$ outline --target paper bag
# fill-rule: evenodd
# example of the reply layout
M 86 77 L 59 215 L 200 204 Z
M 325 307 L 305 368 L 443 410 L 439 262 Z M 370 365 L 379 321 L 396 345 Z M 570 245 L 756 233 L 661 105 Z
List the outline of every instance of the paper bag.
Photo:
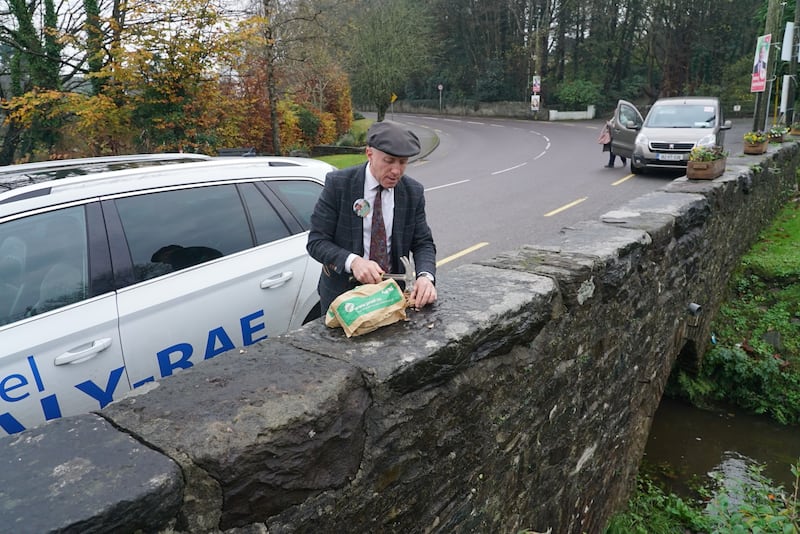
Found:
M 392 278 L 377 284 L 364 284 L 342 294 L 333 301 L 326 313 L 325 324 L 330 328 L 342 327 L 348 338 L 364 334 L 406 318 L 405 310 L 407 303 L 404 295 L 398 284 Z

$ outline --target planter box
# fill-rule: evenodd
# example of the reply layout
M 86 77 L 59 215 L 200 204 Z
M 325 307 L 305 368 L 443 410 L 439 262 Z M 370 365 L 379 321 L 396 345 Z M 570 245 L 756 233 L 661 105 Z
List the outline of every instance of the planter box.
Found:
M 777 143 L 783 143 L 784 141 L 784 136 L 782 135 L 770 135 L 768 139 L 770 141 L 768 142 Z
M 700 179 L 709 180 L 720 176 L 724 173 L 726 166 L 726 158 L 722 158 L 714 161 L 703 162 L 689 161 L 687 164 L 687 170 L 686 174 L 688 179 Z
M 800 136 L 800 129 L 791 128 L 789 133 L 790 135 L 795 136 Z
M 762 154 L 766 152 L 768 148 L 768 140 L 760 143 L 751 143 L 745 141 L 744 146 L 744 154 Z

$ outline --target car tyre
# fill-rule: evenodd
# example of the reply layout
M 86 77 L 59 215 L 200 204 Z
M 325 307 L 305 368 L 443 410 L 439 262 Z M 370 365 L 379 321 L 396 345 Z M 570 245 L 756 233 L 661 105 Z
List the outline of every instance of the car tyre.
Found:
M 639 174 L 644 174 L 645 170 L 645 168 L 643 167 L 639 167 L 635 166 L 633 161 L 632 160 L 630 166 L 631 172 L 632 174 L 641 175 Z

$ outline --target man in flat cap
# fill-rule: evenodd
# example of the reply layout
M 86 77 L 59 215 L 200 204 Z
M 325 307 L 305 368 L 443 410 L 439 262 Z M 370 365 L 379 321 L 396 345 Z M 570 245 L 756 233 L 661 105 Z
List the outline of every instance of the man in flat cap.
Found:
M 334 298 L 360 284 L 380 282 L 384 272 L 403 273 L 400 257 L 413 254 L 417 277 L 411 297 L 417 309 L 432 303 L 438 298 L 435 286 L 435 245 L 426 218 L 423 185 L 404 174 L 409 158 L 420 152 L 419 138 L 405 127 L 390 120 L 372 124 L 367 134 L 367 163 L 329 173 L 326 178 L 326 184 L 312 214 L 307 249 L 310 255 L 322 264 L 323 268 L 318 287 L 323 318 Z

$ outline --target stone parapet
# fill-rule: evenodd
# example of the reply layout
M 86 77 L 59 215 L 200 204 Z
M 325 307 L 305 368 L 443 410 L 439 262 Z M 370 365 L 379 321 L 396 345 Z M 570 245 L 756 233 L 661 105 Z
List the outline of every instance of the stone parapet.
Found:
M 599 532 L 631 492 L 653 417 L 674 362 L 696 365 L 708 344 L 711 319 L 721 304 L 732 269 L 796 188 L 800 151 L 794 142 L 762 157 L 729 157 L 727 172 L 717 180 L 696 182 L 680 178 L 601 217 L 563 230 L 559 237 L 520 248 L 484 262 L 455 269 L 437 282 L 441 301 L 429 309 L 409 313 L 409 320 L 352 339 L 317 322 L 283 336 L 230 352 L 141 389 L 96 414 L 64 419 L 3 439 L 0 478 L 4 522 L 20 532 L 81 531 L 90 523 L 94 531 L 249 532 L 515 532 L 524 530 L 559 533 Z M 702 313 L 691 313 L 690 304 L 700 304 Z M 85 504 L 104 497 L 100 506 Z

